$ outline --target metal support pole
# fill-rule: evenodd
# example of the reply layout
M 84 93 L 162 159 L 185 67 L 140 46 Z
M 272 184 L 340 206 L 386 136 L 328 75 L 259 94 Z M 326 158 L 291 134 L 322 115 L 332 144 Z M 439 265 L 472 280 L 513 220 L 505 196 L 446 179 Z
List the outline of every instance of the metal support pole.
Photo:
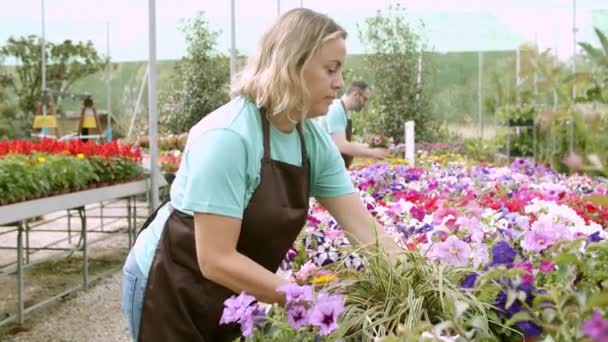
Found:
M 576 84 L 573 84 L 572 93 L 572 110 L 570 120 L 570 128 L 569 126 L 570 131 L 569 152 L 572 154 L 574 151 L 574 118 L 575 112 L 574 114 L 576 99 Z M 573 64 L 572 68 L 575 75 L 576 73 L 576 61 L 577 57 L 576 48 L 577 43 L 576 36 L 577 31 L 576 22 L 576 0 L 573 0 L 573 21 L 572 25 L 573 37 Z
M 87 238 L 86 215 L 85 211 L 86 209 L 84 206 L 78 209 L 78 210 L 81 221 L 81 236 L 83 244 L 82 246 L 83 256 L 83 267 L 82 271 L 83 277 L 83 289 L 86 290 L 88 289 L 88 251 Z
M 104 206 L 103 202 L 104 201 L 100 202 L 100 216 L 101 230 L 103 233 L 104 229 L 104 216 L 103 212 Z
M 68 243 L 71 244 L 72 244 L 71 233 L 72 233 L 71 228 L 71 212 L 69 208 L 67 211 L 68 229 Z
M 131 203 L 132 199 L 131 197 L 127 197 L 127 218 L 128 224 L 127 228 L 128 232 L 128 245 L 130 249 L 133 244 L 132 241 L 133 241 L 132 236 L 133 227 L 132 224 L 132 207 L 131 209 L 132 204 Z
M 480 140 L 483 141 L 484 134 L 483 111 L 482 89 L 483 65 L 483 54 L 480 50 L 478 53 L 478 114 L 480 129 Z
M 137 221 L 137 198 L 136 196 L 132 196 L 134 206 L 133 204 L 132 220 L 133 219 L 132 225 L 133 229 L 133 245 L 135 242 L 135 238 L 136 240 L 138 230 Z
M 41 0 L 41 22 L 42 26 L 41 39 L 41 91 L 42 99 L 41 104 L 43 117 L 47 115 L 46 90 L 46 57 L 45 44 L 46 46 L 45 37 L 45 9 L 44 0 Z M 49 133 L 47 127 L 42 127 L 41 130 L 41 136 L 46 137 Z
M 237 70 L 236 63 L 236 41 L 235 43 L 236 38 L 235 25 L 236 27 L 235 20 L 235 0 L 231 0 L 231 38 L 230 61 L 230 80 L 232 85 L 234 82 Z
M 106 39 L 107 37 L 107 68 L 106 72 L 107 90 L 106 88 L 107 94 L 107 118 L 106 137 L 106 141 L 112 141 L 112 128 L 111 117 L 112 117 L 111 113 L 112 109 L 111 104 L 111 70 L 110 47 L 110 24 L 111 23 L 107 22 Z
M 158 129 L 157 100 L 157 76 L 156 37 L 156 11 L 155 0 L 149 0 L 149 65 L 148 63 L 149 73 L 148 99 L 149 107 L 149 136 L 150 158 L 151 188 L 151 202 L 152 210 L 155 210 L 159 204 L 159 177 L 160 179 L 158 160 L 158 141 L 157 143 Z
M 28 221 L 26 219 L 25 224 L 25 264 L 29 264 L 30 254 L 30 244 L 29 231 L 30 229 Z
M 18 301 L 18 320 L 19 324 L 23 324 L 24 320 L 24 291 L 23 268 L 23 239 L 22 234 L 26 220 L 20 222 L 18 226 L 17 247 L 17 279 Z
M 47 110 L 45 98 L 46 92 L 46 57 L 45 44 L 46 46 L 45 37 L 45 9 L 44 0 L 41 0 L 41 12 L 42 26 L 41 49 L 41 76 L 42 80 L 41 85 L 41 89 L 43 98 L 42 105 L 43 115 L 47 115 Z

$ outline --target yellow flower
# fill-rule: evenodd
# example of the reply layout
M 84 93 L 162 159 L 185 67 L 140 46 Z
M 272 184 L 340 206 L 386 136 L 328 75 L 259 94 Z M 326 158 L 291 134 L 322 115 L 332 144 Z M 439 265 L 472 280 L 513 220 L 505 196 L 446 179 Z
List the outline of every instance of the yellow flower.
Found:
M 316 285 L 321 285 L 329 283 L 337 279 L 337 276 L 334 274 L 326 274 L 322 275 L 316 276 L 313 278 L 313 284 Z
M 84 159 L 85 157 L 83 153 L 78 153 L 76 157 L 79 159 Z
M 37 160 L 39 163 L 43 163 L 46 162 L 47 159 L 44 157 L 38 157 Z

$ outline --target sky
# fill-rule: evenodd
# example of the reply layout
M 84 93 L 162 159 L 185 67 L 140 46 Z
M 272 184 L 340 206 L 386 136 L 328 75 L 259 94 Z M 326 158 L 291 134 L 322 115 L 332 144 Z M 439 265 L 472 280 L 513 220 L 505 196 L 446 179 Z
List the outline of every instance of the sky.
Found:
M 347 44 L 349 53 L 366 53 L 365 45 L 359 40 L 357 27 L 364 24 L 365 18 L 375 15 L 376 11 L 398 1 L 406 10 L 413 24 L 421 20 L 425 25 L 423 33 L 431 49 L 440 52 L 515 49 L 517 45 L 526 41 L 537 42 L 541 48 L 553 48 L 563 60 L 573 55 L 573 0 L 358 0 L 235 0 L 236 34 L 236 46 L 240 53 L 251 54 L 261 34 L 276 19 L 278 3 L 282 12 L 301 5 L 329 15 L 350 32 Z M 109 22 L 109 53 L 113 61 L 144 60 L 148 58 L 148 0 L 45 0 L 45 35 L 47 40 L 57 42 L 67 39 L 78 41 L 91 40 L 99 51 L 105 55 L 108 48 L 107 27 Z M 157 59 L 177 59 L 184 55 L 187 46 L 178 25 L 182 19 L 193 17 L 197 11 L 204 11 L 212 29 L 220 31 L 217 50 L 227 53 L 230 46 L 230 0 L 156 0 Z M 0 0 L 0 47 L 10 36 L 42 35 L 42 0 Z M 577 39 L 597 44 L 592 25 L 599 25 L 608 31 L 608 0 L 578 0 L 576 13 Z

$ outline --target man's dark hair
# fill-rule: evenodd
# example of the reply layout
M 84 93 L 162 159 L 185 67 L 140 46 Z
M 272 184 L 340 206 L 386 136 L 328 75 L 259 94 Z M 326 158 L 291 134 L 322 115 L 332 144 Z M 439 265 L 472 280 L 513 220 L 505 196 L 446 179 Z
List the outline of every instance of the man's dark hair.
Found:
M 355 80 L 350 84 L 346 91 L 346 94 L 350 94 L 349 95 L 356 91 L 365 91 L 369 87 L 367 83 L 365 81 L 359 80 Z

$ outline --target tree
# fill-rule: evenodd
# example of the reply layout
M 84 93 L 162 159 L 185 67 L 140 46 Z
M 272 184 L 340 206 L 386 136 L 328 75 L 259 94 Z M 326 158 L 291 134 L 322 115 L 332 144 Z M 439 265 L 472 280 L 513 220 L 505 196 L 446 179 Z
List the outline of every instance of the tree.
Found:
M 608 102 L 608 36 L 597 28 L 594 29 L 602 47 L 598 48 L 594 47 L 590 44 L 585 42 L 578 43 L 583 48 L 586 58 L 593 64 L 593 69 L 591 73 L 586 73 L 591 84 L 586 91 L 586 95 L 589 100 L 593 101 Z
M 6 69 L 3 65 L 3 60 L 0 55 L 0 103 L 3 103 L 9 99 L 9 95 L 8 90 L 12 87 L 14 80 L 12 76 Z
M 58 44 L 50 42 L 45 42 L 46 78 L 47 89 L 57 92 L 66 92 L 74 82 L 81 78 L 101 70 L 104 65 L 91 41 L 74 43 L 70 40 L 66 40 Z M 36 106 L 42 95 L 41 46 L 40 39 L 33 34 L 27 37 L 9 38 L 7 44 L 0 49 L 0 55 L 13 58 L 17 60 L 16 70 L 17 80 L 13 85 L 15 92 L 19 99 L 19 107 L 25 114 L 25 120 L 31 121 L 31 115 L 36 110 Z M 51 96 L 56 105 L 61 101 L 61 95 L 55 94 Z
M 419 83 L 418 72 L 419 59 L 422 55 L 425 47 L 421 38 L 407 22 L 404 9 L 398 5 L 390 6 L 385 10 L 379 10 L 375 16 L 366 19 L 366 25 L 364 29 L 359 29 L 360 37 L 372 51 L 366 56 L 365 67 L 372 76 L 371 84 L 373 93 L 370 105 L 370 116 L 373 120 L 367 123 L 377 133 L 381 133 L 396 140 L 403 140 L 403 123 L 412 119 L 415 123 L 417 140 L 429 141 L 435 139 L 440 123 L 432 116 L 431 111 L 429 85 L 427 81 L 432 68 L 427 64 L 423 66 Z
M 175 76 L 173 77 L 171 89 L 165 93 L 160 94 L 161 128 L 169 133 L 179 133 L 186 132 L 202 118 L 229 100 L 229 81 L 230 77 L 227 57 L 217 53 L 215 49 L 219 32 L 211 31 L 203 12 L 199 12 L 194 18 L 184 21 L 181 30 L 185 34 L 188 45 L 186 56 L 181 59 L 176 65 Z
M 2 60 L 0 57 L 0 139 L 6 137 L 10 138 L 21 137 L 21 135 L 24 131 L 24 123 L 21 117 L 12 95 L 14 95 L 8 91 L 13 88 L 14 78 L 2 65 Z

